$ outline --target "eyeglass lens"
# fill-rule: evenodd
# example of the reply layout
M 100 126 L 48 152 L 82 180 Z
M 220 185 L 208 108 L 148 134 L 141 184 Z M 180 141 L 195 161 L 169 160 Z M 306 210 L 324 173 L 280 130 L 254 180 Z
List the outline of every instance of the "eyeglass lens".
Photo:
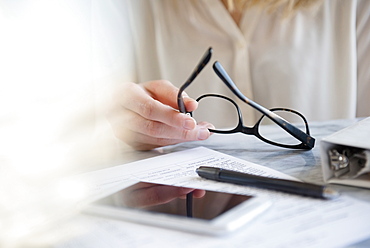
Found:
M 219 97 L 213 96 L 208 96 L 210 97 L 205 97 L 198 101 L 198 108 L 192 113 L 193 117 L 198 123 L 204 121 L 211 123 L 215 126 L 217 130 L 229 130 L 233 129 L 238 125 L 239 119 L 238 113 L 236 107 L 229 101 L 225 99 Z M 219 114 L 222 113 L 222 115 Z
M 231 131 L 235 129 L 242 120 L 243 117 L 239 115 L 237 107 L 230 101 L 224 98 L 216 96 L 204 96 L 199 101 L 198 108 L 192 114 L 196 121 L 199 122 L 205 121 L 211 123 L 215 126 L 215 130 L 222 131 Z M 278 144 L 287 145 L 297 145 L 302 142 L 295 138 L 282 128 L 275 123 L 269 118 L 263 116 L 257 127 L 258 128 L 257 132 L 265 139 Z M 303 131 L 306 132 L 305 121 L 301 116 L 293 112 L 286 110 L 273 110 L 273 112 L 277 114 Z M 221 117 L 219 113 L 224 113 Z M 235 132 L 240 132 L 241 130 Z
M 258 127 L 258 131 L 261 136 L 268 140 L 279 144 L 290 145 L 297 145 L 302 142 L 298 140 L 291 135 L 285 130 L 279 126 L 274 123 L 270 118 L 263 116 L 261 121 Z M 306 132 L 305 122 L 303 118 L 293 112 L 281 110 L 274 110 L 273 112 L 275 113 L 304 132 Z

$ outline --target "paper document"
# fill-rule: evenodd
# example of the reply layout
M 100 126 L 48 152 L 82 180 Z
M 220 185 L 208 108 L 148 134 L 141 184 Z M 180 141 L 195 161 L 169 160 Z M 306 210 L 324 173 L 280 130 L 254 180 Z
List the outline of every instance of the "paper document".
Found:
M 92 236 L 107 239 L 106 243 L 113 242 L 112 245 L 129 245 L 139 247 L 145 236 L 145 242 L 152 247 L 173 247 L 175 241 L 181 241 L 181 247 L 205 247 L 209 246 L 226 247 L 332 247 L 344 246 L 362 240 L 370 235 L 370 204 L 344 196 L 334 200 L 324 200 L 288 194 L 267 190 L 212 181 L 200 178 L 194 170 L 200 166 L 213 166 L 265 176 L 289 179 L 293 178 L 280 172 L 202 147 L 192 149 L 163 155 L 86 174 L 84 178 L 89 178 L 90 182 L 95 182 L 99 191 L 130 181 L 145 181 L 173 185 L 202 188 L 212 190 L 234 193 L 268 196 L 273 202 L 272 207 L 249 227 L 223 238 L 203 236 L 181 232 L 125 222 L 99 219 L 100 224 L 95 226 Z M 104 231 L 101 222 L 112 224 L 115 228 L 110 227 L 110 232 Z M 76 240 L 64 243 L 69 248 Z

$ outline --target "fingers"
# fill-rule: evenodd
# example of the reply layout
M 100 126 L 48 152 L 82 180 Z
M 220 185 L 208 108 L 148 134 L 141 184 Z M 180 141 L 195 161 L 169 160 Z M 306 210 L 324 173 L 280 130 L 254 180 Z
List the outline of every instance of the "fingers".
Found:
M 126 189 L 127 193 L 122 196 L 125 197 L 124 201 L 127 206 L 134 207 L 144 207 L 162 204 L 169 202 L 174 199 L 181 198 L 185 197 L 188 193 L 193 192 L 193 196 L 197 198 L 203 197 L 206 191 L 202 190 L 195 190 L 191 188 L 178 187 L 172 186 L 155 184 L 147 183 L 139 183 Z
M 114 132 L 115 136 L 122 140 L 137 150 L 149 150 L 161 146 L 171 145 L 187 141 L 204 140 L 208 138 L 211 134 L 208 129 L 211 128 L 215 128 L 211 124 L 203 122 L 196 126 L 192 130 L 188 130 L 181 127 L 179 128 L 172 127 L 160 122 L 146 119 L 131 111 L 122 110 L 116 114 L 115 120 L 111 119 L 111 125 Z
M 164 80 L 158 80 L 156 81 L 151 81 L 143 83 L 142 85 L 150 94 L 153 98 L 157 100 L 166 105 L 170 106 L 175 109 L 178 109 L 177 98 L 179 90 L 180 89 L 176 87 L 168 81 Z M 191 98 L 185 92 L 182 93 L 183 97 L 184 103 L 188 112 L 192 112 L 193 111 L 197 108 L 198 104 L 198 102 Z
M 199 189 L 195 189 L 191 192 L 193 193 L 192 197 L 195 198 L 201 198 L 205 196 L 206 192 L 207 191 Z M 185 199 L 186 199 L 186 196 L 182 196 L 178 198 Z
M 138 85 L 133 83 L 129 84 L 124 84 L 122 89 L 117 92 L 127 93 L 116 97 L 121 100 L 121 106 L 138 114 L 144 118 L 149 120 L 158 121 L 173 127 L 183 127 L 187 129 L 193 129 L 196 124 L 195 120 L 188 115 L 182 114 L 177 111 L 177 95 L 178 89 L 173 86 L 169 86 L 170 82 L 163 81 L 157 81 L 149 82 Z M 197 107 L 197 102 L 185 96 L 186 106 L 190 111 Z
M 201 198 L 205 196 L 206 192 L 205 190 L 197 189 L 196 188 L 193 192 L 193 197 L 196 198 Z
M 115 135 L 120 139 L 138 150 L 147 150 L 162 146 L 171 145 L 187 141 L 203 140 L 207 139 L 210 135 L 208 128 L 214 128 L 210 123 L 202 123 L 197 125 L 194 119 L 188 115 L 179 112 L 171 106 L 175 104 L 178 90 L 167 81 L 154 81 L 140 85 L 133 83 L 123 83 L 115 92 L 110 110 L 107 115 Z M 189 109 L 196 108 L 198 104 L 193 104 L 194 100 L 186 97 L 183 99 L 188 102 Z
M 128 144 L 135 149 L 143 151 L 152 149 L 163 146 L 172 145 L 184 142 L 189 140 L 177 139 L 161 138 L 157 138 L 150 136 L 145 135 L 138 133 L 133 134 L 131 135 L 135 135 L 135 139 L 131 139 L 127 141 Z M 197 139 L 193 139 L 196 140 L 203 140 L 209 137 L 210 136 L 210 132 L 206 129 L 202 128 L 195 135 L 199 138 Z

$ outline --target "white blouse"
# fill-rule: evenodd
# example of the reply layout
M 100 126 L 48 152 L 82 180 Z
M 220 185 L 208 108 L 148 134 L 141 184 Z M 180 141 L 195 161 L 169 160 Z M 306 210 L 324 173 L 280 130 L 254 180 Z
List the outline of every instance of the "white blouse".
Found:
M 100 43 L 113 44 L 105 47 L 112 54 L 108 59 L 112 69 L 120 75 L 119 80 L 139 82 L 160 79 L 165 79 L 180 87 L 187 79 L 208 47 L 212 47 L 214 52 L 211 61 L 186 91 L 191 97 L 195 98 L 206 93 L 218 93 L 235 98 L 231 92 L 214 73 L 212 65 L 215 60 L 220 62 L 243 93 L 256 102 L 268 108 L 285 107 L 297 110 L 305 115 L 309 121 L 370 116 L 370 1 L 325 1 L 318 6 L 300 11 L 290 18 L 281 18 L 282 10 L 271 14 L 256 7 L 246 10 L 243 15 L 238 27 L 220 0 L 128 0 L 121 4 L 121 13 L 116 5 L 115 15 L 110 15 L 110 28 L 98 37 Z M 252 125 L 260 114 L 246 104 L 238 101 L 247 124 Z M 230 111 L 210 106 L 203 115 L 217 115 L 226 121 Z

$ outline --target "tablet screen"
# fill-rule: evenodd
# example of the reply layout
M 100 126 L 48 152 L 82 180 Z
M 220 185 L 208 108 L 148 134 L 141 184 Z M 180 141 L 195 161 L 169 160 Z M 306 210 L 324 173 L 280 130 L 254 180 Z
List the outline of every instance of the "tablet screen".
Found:
M 129 187 L 119 191 L 97 202 L 100 205 L 110 206 L 118 208 L 131 208 L 140 210 L 173 215 L 177 215 L 186 217 L 189 210 L 189 206 L 187 206 L 186 196 L 188 192 L 192 192 L 192 203 L 190 208 L 192 217 L 200 219 L 211 220 L 240 204 L 252 198 L 252 196 L 224 193 L 212 191 L 208 191 L 199 189 L 194 189 L 150 183 L 140 182 Z

